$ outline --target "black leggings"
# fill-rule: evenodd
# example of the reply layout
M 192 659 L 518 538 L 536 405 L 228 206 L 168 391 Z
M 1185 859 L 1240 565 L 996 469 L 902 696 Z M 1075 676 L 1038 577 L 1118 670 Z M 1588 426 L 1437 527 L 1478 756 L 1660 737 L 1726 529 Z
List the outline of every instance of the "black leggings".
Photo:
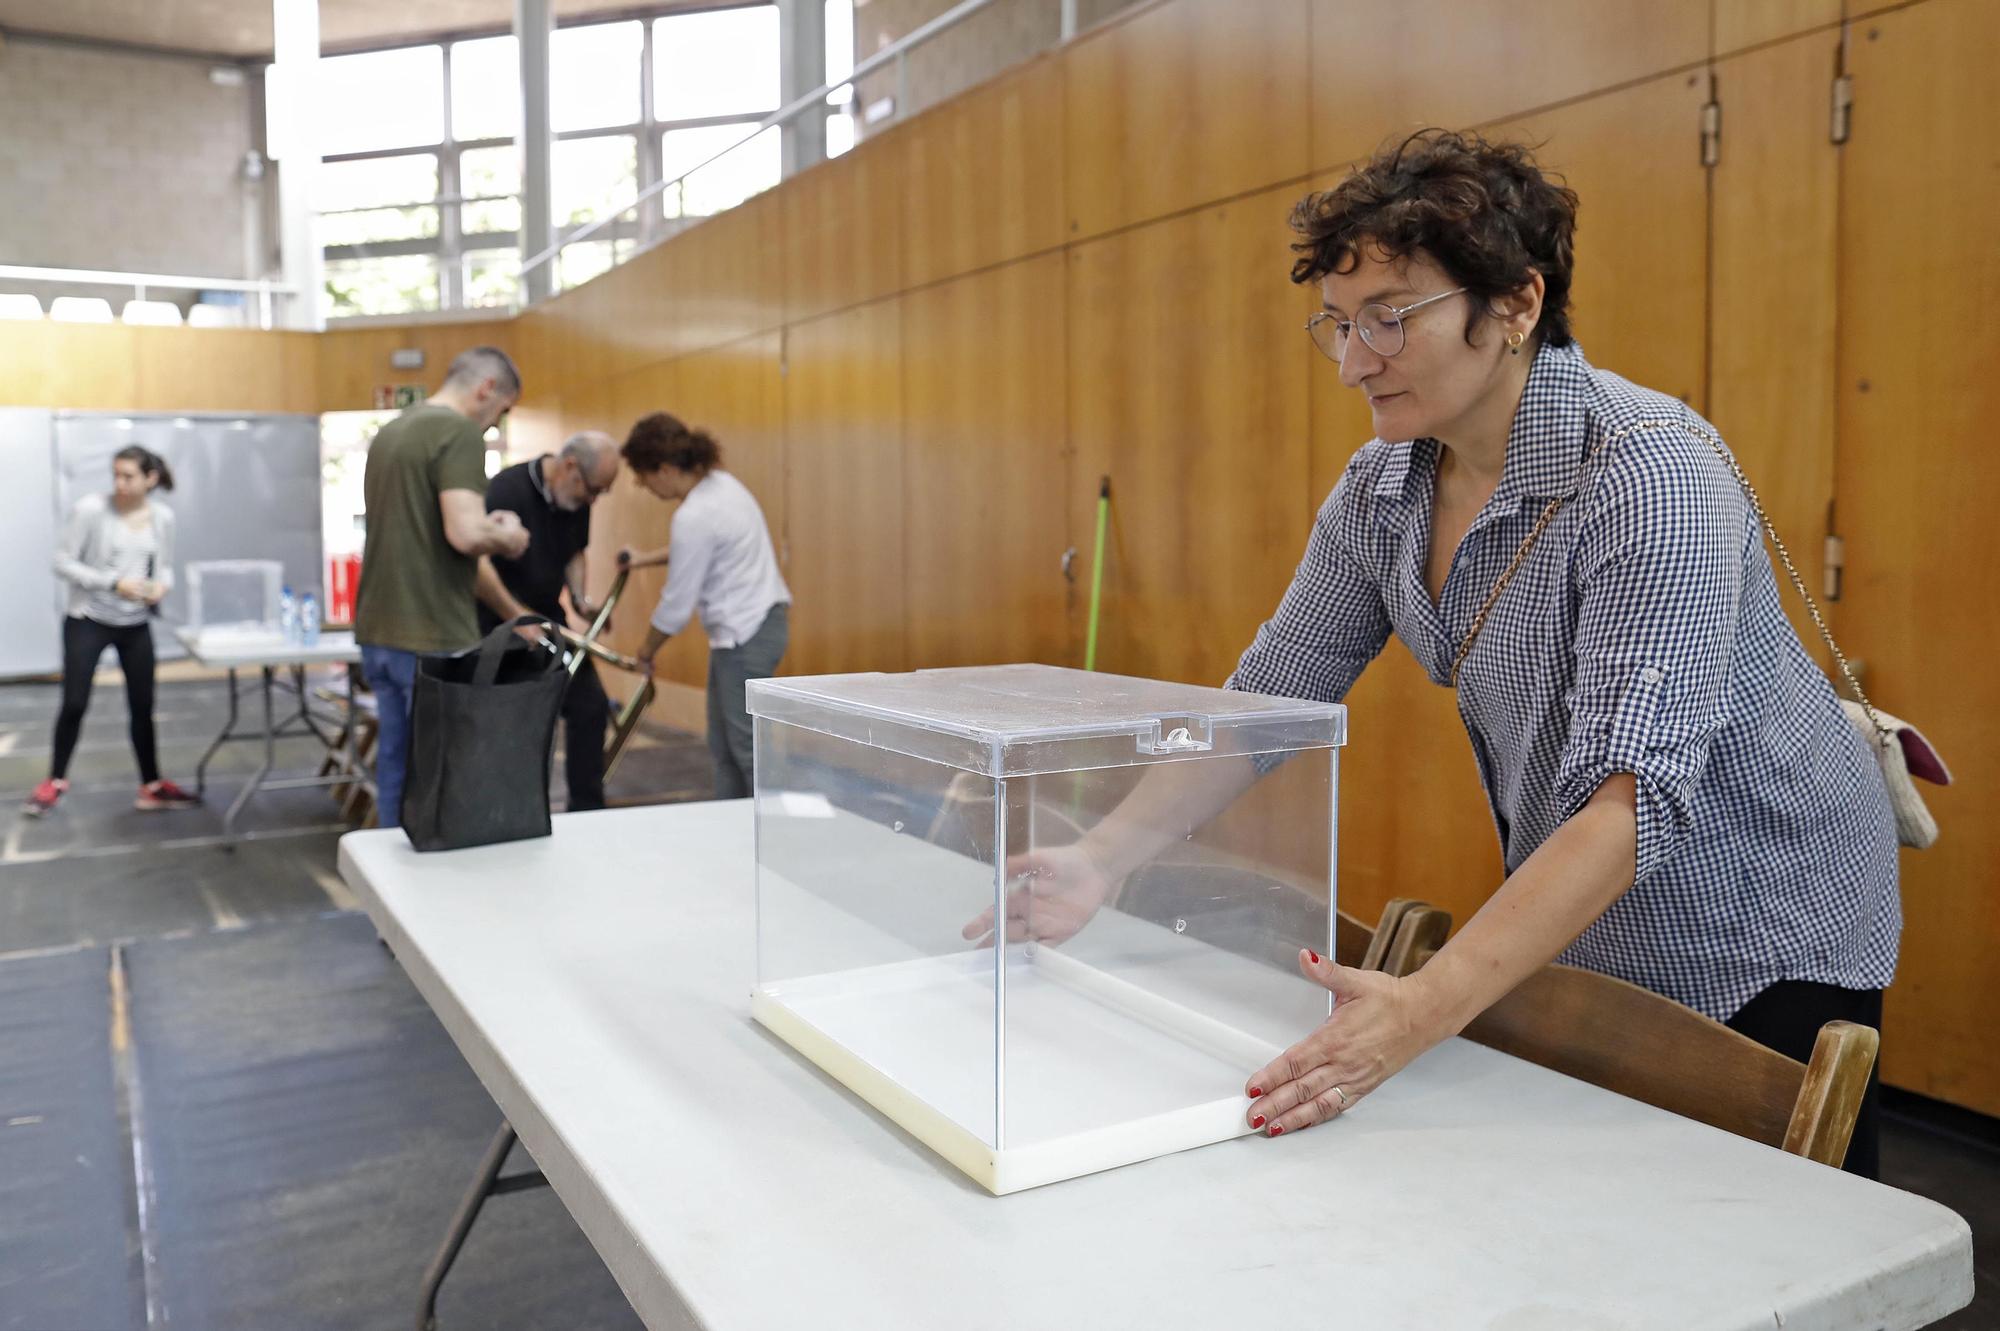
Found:
M 125 680 L 130 716 L 130 736 L 142 783 L 149 784 L 159 779 L 153 711 L 155 686 L 155 652 L 149 625 L 109 626 L 85 617 L 68 617 L 63 624 L 64 664 L 62 701 L 55 732 L 51 776 L 58 781 L 65 778 L 88 706 L 96 667 L 106 647 L 115 647 Z
M 1853 990 L 1816 982 L 1790 980 L 1777 982 L 1756 995 L 1725 1024 L 1743 1035 L 1801 1062 L 1809 1061 L 1820 1027 L 1828 1021 L 1844 1020 L 1881 1030 L 1882 998 L 1881 990 Z M 1874 1180 L 1879 1177 L 1879 1056 L 1860 1106 L 1843 1169 Z

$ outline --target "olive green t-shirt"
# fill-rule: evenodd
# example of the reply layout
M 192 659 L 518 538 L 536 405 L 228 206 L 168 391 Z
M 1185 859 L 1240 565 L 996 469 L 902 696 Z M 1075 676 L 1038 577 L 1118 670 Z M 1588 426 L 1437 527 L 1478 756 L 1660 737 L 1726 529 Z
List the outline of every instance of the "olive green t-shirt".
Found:
M 366 535 L 355 617 L 355 635 L 358 643 L 415 652 L 446 652 L 464 649 L 480 640 L 475 601 L 476 558 L 460 554 L 446 540 L 439 499 L 443 490 L 462 489 L 483 496 L 486 488 L 484 435 L 475 421 L 449 408 L 425 403 L 408 409 L 379 430 L 368 450 L 364 481 Z

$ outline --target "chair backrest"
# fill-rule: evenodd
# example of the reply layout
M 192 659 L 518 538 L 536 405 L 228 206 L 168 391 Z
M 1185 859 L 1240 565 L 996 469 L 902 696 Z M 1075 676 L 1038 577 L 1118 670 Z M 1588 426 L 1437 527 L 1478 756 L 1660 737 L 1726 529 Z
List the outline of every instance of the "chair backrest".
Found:
M 1462 1034 L 1470 1040 L 1710 1125 L 1837 1167 L 1843 1162 L 1880 1039 L 1874 1028 L 1830 1021 L 1819 1034 L 1810 1063 L 1800 1064 L 1677 1002 L 1625 981 L 1582 969 L 1553 964 L 1536 973 L 1471 1023 Z M 1387 952 L 1408 968 L 1383 967 L 1394 974 L 1409 974 L 1441 947 L 1449 919 L 1440 928 L 1434 908 L 1418 905 L 1402 913 Z

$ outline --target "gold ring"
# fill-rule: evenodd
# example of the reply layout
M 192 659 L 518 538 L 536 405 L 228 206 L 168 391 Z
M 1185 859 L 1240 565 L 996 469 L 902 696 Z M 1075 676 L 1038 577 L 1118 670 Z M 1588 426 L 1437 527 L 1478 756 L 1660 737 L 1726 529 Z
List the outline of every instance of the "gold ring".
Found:
M 1341 1086 L 1335 1085 L 1333 1088 L 1340 1098 L 1342 1110 L 1348 1107 L 1351 1102 L 1350 1098 Z

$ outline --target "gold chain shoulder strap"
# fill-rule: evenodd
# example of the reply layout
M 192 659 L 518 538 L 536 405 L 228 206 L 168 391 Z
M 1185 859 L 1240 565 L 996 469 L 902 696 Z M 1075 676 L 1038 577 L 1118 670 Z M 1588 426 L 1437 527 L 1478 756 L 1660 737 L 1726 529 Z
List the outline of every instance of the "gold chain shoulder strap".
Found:
M 1605 437 L 1593 448 L 1583 464 L 1585 469 L 1605 448 L 1642 429 L 1673 428 L 1707 443 L 1735 476 L 1842 675 L 1884 742 L 1894 737 L 1865 694 L 1846 657 L 1842 653 L 1745 472 L 1715 436 L 1682 420 L 1641 420 Z M 1547 504 L 1506 568 L 1496 580 L 1459 647 L 1450 670 L 1450 685 L 1456 689 L 1461 667 L 1505 587 L 1511 582 L 1540 536 L 1565 503 L 1565 496 L 1557 496 Z

